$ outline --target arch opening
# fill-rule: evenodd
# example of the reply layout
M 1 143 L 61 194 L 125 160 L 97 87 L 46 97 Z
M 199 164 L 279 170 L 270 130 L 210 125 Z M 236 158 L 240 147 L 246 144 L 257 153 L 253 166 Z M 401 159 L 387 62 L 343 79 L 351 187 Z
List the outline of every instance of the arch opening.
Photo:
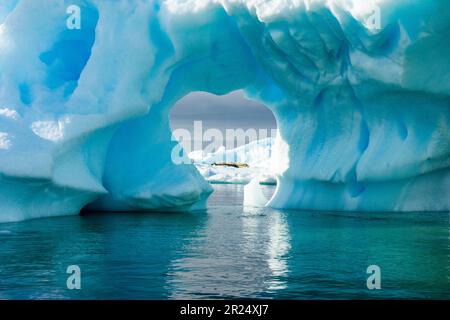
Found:
M 210 183 L 215 191 L 233 190 L 239 194 L 237 200 L 242 204 L 252 206 L 265 206 L 274 193 L 276 182 L 275 174 L 272 168 L 272 152 L 277 134 L 277 121 L 271 110 L 264 104 L 246 98 L 243 90 L 237 90 L 224 95 L 217 95 L 202 91 L 192 92 L 179 100 L 171 107 L 169 115 L 173 141 L 177 144 L 172 153 L 172 160 L 177 164 L 184 163 L 193 164 L 205 180 Z

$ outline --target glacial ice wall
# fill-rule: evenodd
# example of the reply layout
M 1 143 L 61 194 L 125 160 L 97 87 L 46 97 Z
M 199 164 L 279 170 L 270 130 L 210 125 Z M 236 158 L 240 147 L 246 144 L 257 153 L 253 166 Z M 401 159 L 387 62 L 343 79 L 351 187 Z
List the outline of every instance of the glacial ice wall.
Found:
M 279 208 L 324 210 L 397 211 L 450 211 L 450 11 L 446 0 L 359 1 L 355 0 L 170 0 L 165 1 L 137 0 L 0 0 L 0 222 L 47 216 L 76 214 L 84 207 L 108 210 L 178 210 L 202 207 L 212 189 L 192 165 L 176 165 L 170 160 L 173 145 L 168 119 L 170 109 L 176 101 L 192 91 L 207 91 L 218 95 L 244 88 L 249 98 L 261 101 L 274 113 L 280 129 L 274 152 L 273 167 L 278 176 L 278 189 L 268 205 Z M 76 4 L 81 10 L 81 29 L 67 29 L 67 7 Z

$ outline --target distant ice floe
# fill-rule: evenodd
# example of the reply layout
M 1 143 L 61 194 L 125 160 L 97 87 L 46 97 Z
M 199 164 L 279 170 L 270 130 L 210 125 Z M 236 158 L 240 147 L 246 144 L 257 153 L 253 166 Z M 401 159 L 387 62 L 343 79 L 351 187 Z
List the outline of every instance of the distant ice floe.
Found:
M 201 150 L 191 152 L 189 155 L 195 165 L 204 178 L 211 183 L 222 184 L 220 183 L 241 184 L 246 184 L 256 178 L 259 183 L 266 184 L 276 184 L 276 179 L 275 174 L 272 170 L 272 163 L 271 159 L 272 153 L 272 148 L 274 144 L 274 139 L 270 138 L 254 141 L 246 145 L 233 149 L 226 150 L 222 145 L 216 152 L 210 153 L 206 153 Z M 242 164 L 243 166 L 237 168 L 230 165 L 223 165 L 224 163 L 229 164 Z

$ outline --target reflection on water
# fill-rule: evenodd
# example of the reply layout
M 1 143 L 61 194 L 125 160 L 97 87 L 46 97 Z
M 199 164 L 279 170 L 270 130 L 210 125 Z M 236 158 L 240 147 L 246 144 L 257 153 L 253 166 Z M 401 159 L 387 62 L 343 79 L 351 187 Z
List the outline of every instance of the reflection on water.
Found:
M 189 298 L 193 296 L 225 298 L 248 297 L 262 295 L 268 297 L 287 286 L 286 279 L 288 268 L 286 258 L 290 250 L 289 237 L 289 230 L 283 213 L 252 208 L 243 208 L 235 205 L 228 207 L 213 207 L 214 213 L 210 213 L 207 223 L 200 232 L 201 236 L 185 247 L 183 256 L 170 264 L 167 290 L 171 292 L 170 297 L 176 299 Z M 222 187 L 221 188 L 239 189 L 243 186 Z M 239 207 L 239 214 L 235 213 Z
M 448 213 L 384 214 L 354 213 L 296 212 L 242 207 L 242 186 L 217 185 L 206 212 L 187 213 L 103 214 L 37 220 L 0 225 L 0 298 L 147 299 L 186 298 L 285 298 L 289 299 L 418 298 L 450 299 L 450 234 Z M 380 266 L 382 275 L 382 290 L 369 291 L 366 286 L 367 267 L 373 264 Z M 67 265 L 80 265 L 82 276 L 82 289 L 71 291 L 66 288 Z M 267 186 L 267 193 L 274 191 Z
M 287 284 L 284 278 L 288 272 L 288 268 L 286 256 L 289 254 L 290 246 L 289 230 L 286 221 L 284 220 L 283 213 L 278 213 L 271 216 L 271 225 L 269 231 L 269 236 L 270 238 L 268 246 L 268 253 L 269 255 L 268 264 L 273 276 L 268 288 L 271 291 L 281 290 L 286 288 Z

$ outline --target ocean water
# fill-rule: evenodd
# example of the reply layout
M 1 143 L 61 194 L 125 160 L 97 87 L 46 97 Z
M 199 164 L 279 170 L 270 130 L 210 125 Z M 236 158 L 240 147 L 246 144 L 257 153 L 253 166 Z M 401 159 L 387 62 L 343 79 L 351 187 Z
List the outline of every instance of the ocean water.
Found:
M 378 299 L 384 298 L 450 299 L 450 218 L 448 213 L 341 213 L 285 211 L 269 209 L 242 208 L 243 185 L 216 185 L 206 212 L 162 213 L 89 213 L 79 216 L 35 220 L 18 223 L 0 224 L 0 299 L 151 299 L 258 298 L 281 299 Z M 78 265 L 81 270 L 81 290 L 69 290 L 66 285 L 68 265 Z M 379 265 L 381 272 L 381 290 L 367 290 L 368 265 Z M 273 186 L 265 186 L 267 194 L 273 193 Z

